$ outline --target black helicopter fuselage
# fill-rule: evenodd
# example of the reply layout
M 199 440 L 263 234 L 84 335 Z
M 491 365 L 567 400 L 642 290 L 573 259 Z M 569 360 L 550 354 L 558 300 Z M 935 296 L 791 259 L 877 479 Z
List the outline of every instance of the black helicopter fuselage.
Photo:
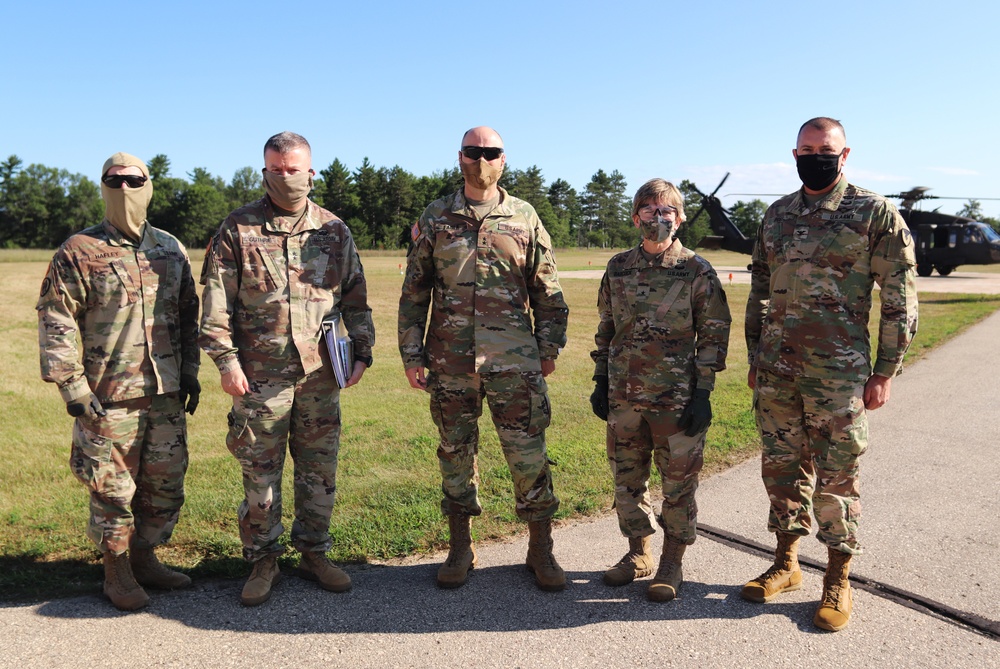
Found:
M 983 265 L 1000 263 L 1000 235 L 987 224 L 968 218 L 931 211 L 901 209 L 900 212 L 907 224 L 916 243 L 917 272 L 921 276 L 930 276 L 933 270 L 937 270 L 940 275 L 945 276 L 961 265 Z

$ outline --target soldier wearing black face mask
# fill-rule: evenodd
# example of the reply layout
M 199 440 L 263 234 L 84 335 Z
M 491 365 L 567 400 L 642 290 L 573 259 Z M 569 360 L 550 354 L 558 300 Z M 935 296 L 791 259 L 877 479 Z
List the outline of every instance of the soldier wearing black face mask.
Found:
M 902 358 L 917 328 L 914 245 L 902 216 L 881 196 L 848 183 L 842 171 L 850 152 L 842 124 L 831 117 L 813 118 L 801 126 L 793 153 L 804 188 L 771 204 L 759 229 L 753 254 L 751 290 L 747 306 L 745 327 L 750 368 L 747 384 L 754 389 L 754 406 L 763 446 L 762 475 L 771 505 L 767 529 L 776 534 L 775 564 L 743 587 L 742 597 L 760 603 L 801 587 L 802 575 L 797 558 L 799 538 L 810 534 L 813 514 L 818 526 L 817 538 L 828 547 L 829 558 L 822 599 L 813 624 L 830 632 L 845 628 L 853 608 L 848 576 L 851 557 L 862 553 L 857 533 L 860 514 L 859 457 L 867 447 L 867 410 L 875 410 L 889 400 L 892 378 L 900 371 Z M 868 327 L 874 284 L 881 288 L 881 308 L 877 354 L 872 361 Z

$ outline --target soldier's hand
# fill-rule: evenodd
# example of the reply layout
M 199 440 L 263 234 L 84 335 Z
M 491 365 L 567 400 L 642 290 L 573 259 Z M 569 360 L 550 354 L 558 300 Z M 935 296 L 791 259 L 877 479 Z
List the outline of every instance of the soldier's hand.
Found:
M 423 390 L 428 391 L 427 383 L 424 367 L 413 367 L 405 370 L 406 377 L 411 387 Z
M 590 397 L 593 414 L 602 420 L 607 421 L 609 412 L 609 376 L 594 376 L 595 388 Z
M 692 395 L 692 401 L 685 407 L 677 426 L 684 431 L 686 436 L 693 437 L 707 430 L 711 423 L 712 413 L 709 390 L 701 389 L 695 389 Z
M 542 377 L 547 377 L 555 371 L 556 364 L 554 359 L 544 359 L 540 361 Z
M 66 408 L 69 415 L 75 418 L 86 416 L 89 420 L 94 420 L 99 417 L 104 417 L 108 413 L 103 408 L 97 397 L 92 392 L 89 395 L 68 403 Z
M 221 384 L 224 391 L 232 396 L 237 397 L 243 396 L 250 391 L 248 380 L 240 367 L 237 368 L 223 374 L 221 378 Z
M 756 376 L 757 372 L 756 367 L 750 367 L 748 371 L 747 382 L 748 387 L 752 390 L 755 389 L 756 383 Z
M 201 387 L 197 377 L 189 374 L 182 374 L 180 381 L 180 389 L 179 393 L 181 405 L 189 415 L 194 415 L 199 403 Z
M 891 386 L 892 378 L 874 374 L 868 380 L 865 385 L 863 395 L 863 401 L 866 409 L 870 411 L 878 409 L 886 403 L 890 397 Z
M 368 365 L 360 360 L 356 360 L 354 366 L 351 377 L 346 382 L 344 387 L 345 389 L 358 383 L 361 379 L 365 371 L 368 367 Z

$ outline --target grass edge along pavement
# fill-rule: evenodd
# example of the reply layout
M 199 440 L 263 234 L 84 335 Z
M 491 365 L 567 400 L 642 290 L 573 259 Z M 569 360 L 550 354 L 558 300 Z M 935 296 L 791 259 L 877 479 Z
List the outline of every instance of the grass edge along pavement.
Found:
M 5 262 L 0 253 L 0 274 L 9 298 L 0 308 L 0 353 L 6 364 L 0 379 L 0 398 L 7 404 L 0 417 L 5 452 L 13 464 L 0 479 L 0 601 L 21 601 L 100 592 L 99 554 L 86 538 L 87 494 L 67 468 L 71 422 L 53 385 L 42 383 L 38 375 L 37 326 L 33 307 L 48 259 Z M 426 395 L 407 386 L 396 347 L 395 324 L 403 255 L 363 254 L 378 335 L 374 365 L 360 385 L 342 394 L 344 422 L 337 499 L 331 530 L 335 544 L 330 557 L 341 562 L 379 561 L 437 550 L 447 542 L 446 523 L 439 512 L 440 482 L 436 459 L 437 436 L 428 411 Z M 591 389 L 593 334 L 596 323 L 597 280 L 565 278 L 562 283 L 571 311 L 568 343 L 549 382 L 554 421 L 547 434 L 557 493 L 562 501 L 558 519 L 580 518 L 609 512 L 613 488 L 604 453 L 604 424 L 591 415 L 588 399 Z M 230 401 L 222 392 L 215 366 L 203 357 L 203 403 L 188 423 L 191 461 L 186 484 L 188 498 L 171 543 L 159 551 L 165 562 L 181 567 L 194 578 L 243 577 L 249 572 L 241 557 L 234 512 L 242 496 L 239 469 L 225 447 L 225 417 Z M 720 374 L 713 402 L 716 417 L 707 440 L 705 476 L 756 454 L 759 446 L 745 382 L 747 368 L 742 326 L 747 286 L 726 286 L 733 315 L 728 369 Z M 481 542 L 509 536 L 525 529 L 514 517 L 509 475 L 488 412 L 481 422 L 480 478 L 484 513 L 474 524 L 474 537 Z M 920 331 L 907 357 L 907 364 L 1000 307 L 1000 296 L 922 294 Z M 562 250 L 556 254 L 561 268 L 602 268 L 612 251 Z M 291 466 L 283 483 L 285 528 L 291 528 Z M 282 561 L 293 564 L 298 558 L 291 550 Z M 705 254 L 719 266 L 727 262 Z M 877 306 L 871 329 L 877 328 Z

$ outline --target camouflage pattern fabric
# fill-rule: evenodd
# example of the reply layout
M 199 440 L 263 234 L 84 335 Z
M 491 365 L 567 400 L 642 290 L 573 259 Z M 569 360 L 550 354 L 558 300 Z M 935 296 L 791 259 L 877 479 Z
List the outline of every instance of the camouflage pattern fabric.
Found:
M 651 460 L 655 461 L 663 482 L 664 503 L 656 519 L 668 535 L 685 544 L 694 543 L 697 509 L 694 497 L 703 460 L 705 433 L 688 438 L 676 425 L 695 388 L 714 390 L 716 373 L 725 369 L 731 318 L 723 288 L 710 264 L 675 240 L 661 255 L 649 259 L 640 246 L 614 256 L 609 262 L 598 293 L 599 322 L 595 339 L 595 376 L 609 376 L 608 458 L 615 480 L 615 502 L 622 534 L 633 539 L 652 534 L 648 486 Z
M 505 372 L 485 374 L 453 374 L 431 373 L 428 378 L 431 413 L 441 437 L 438 454 L 442 477 L 442 510 L 445 515 L 480 515 L 482 511 L 478 498 L 478 419 L 481 415 L 483 397 L 487 400 L 513 481 L 517 516 L 524 521 L 536 521 L 551 517 L 558 509 L 559 501 L 554 494 L 544 436 L 551 415 L 546 383 L 540 372 Z
M 609 376 L 609 399 L 614 402 L 664 411 L 681 410 L 688 404 L 695 387 L 713 391 L 716 372 L 725 369 L 731 318 L 724 291 L 714 270 L 709 263 L 675 240 L 664 253 L 651 261 L 645 258 L 640 246 L 618 254 L 611 259 L 601 282 L 598 297 L 599 325 L 595 336 L 596 348 L 591 355 L 595 362 L 595 376 Z
M 275 375 L 290 376 L 313 372 L 324 365 L 325 347 L 321 345 L 321 323 L 339 310 L 358 357 L 369 357 L 374 343 L 374 332 L 363 269 L 349 230 L 340 219 L 310 201 L 301 217 L 276 215 L 267 196 L 231 213 L 209 245 L 202 275 L 204 307 L 199 343 L 223 374 L 240 365 L 248 378 L 269 378 Z
M 414 227 L 399 307 L 398 331 L 400 352 L 406 369 L 421 367 L 450 374 L 540 371 L 540 359 L 555 359 L 565 343 L 568 311 L 559 282 L 550 239 L 532 207 L 500 189 L 501 201 L 482 222 L 478 221 L 461 191 L 430 204 Z M 424 334 L 429 310 L 430 322 L 425 345 Z
M 227 443 L 243 470 L 245 497 L 237 512 L 244 555 L 250 562 L 281 551 L 281 479 L 287 444 L 294 460 L 295 508 L 291 542 L 298 550 L 326 552 L 330 548 L 329 525 L 334 498 L 340 427 L 339 392 L 325 346 L 321 342 L 321 323 L 339 311 L 358 357 L 370 357 L 375 336 L 362 265 L 348 227 L 334 215 L 309 201 L 301 216 L 278 216 L 266 196 L 229 214 L 209 247 L 202 276 L 205 303 L 199 342 L 223 374 L 240 366 L 249 380 L 250 393 L 234 400 Z
M 706 432 L 688 438 L 677 426 L 681 411 L 644 410 L 630 405 L 616 405 L 608 415 L 608 436 L 613 449 L 610 453 L 612 470 L 615 475 L 615 504 L 622 534 L 630 539 L 654 534 L 650 519 L 651 506 L 648 485 L 652 458 L 661 475 L 664 502 L 655 519 L 667 535 L 681 543 L 692 544 L 696 538 L 697 505 L 695 495 L 702 466 Z
M 326 553 L 332 545 L 329 527 L 335 497 L 340 428 L 339 390 L 331 369 L 326 366 L 300 379 L 275 378 L 251 380 L 251 393 L 234 399 L 234 406 L 229 415 L 227 446 L 241 466 L 245 496 L 237 514 L 244 557 L 252 563 L 268 555 L 280 554 L 285 550 L 278 542 L 284 531 L 282 523 L 282 475 L 287 445 L 294 462 L 294 519 L 291 536 L 293 545 L 298 551 Z
M 169 540 L 184 500 L 184 480 L 188 462 L 185 415 L 177 392 L 106 404 L 107 416 L 92 421 L 84 417 L 75 419 L 70 460 L 70 467 L 74 474 L 90 491 L 90 518 L 87 531 L 88 537 L 104 552 L 121 554 L 132 545 L 142 548 L 154 547 Z
M 43 380 L 56 383 L 65 402 L 87 396 L 92 391 L 103 404 L 179 391 L 181 374 L 197 376 L 200 362 L 197 344 L 198 299 L 187 253 L 182 244 L 170 234 L 147 225 L 141 243 L 136 245 L 105 220 L 102 224 L 84 230 L 70 237 L 56 252 L 44 280 L 36 308 L 38 312 L 41 372 Z M 77 342 L 78 334 L 83 346 L 82 357 Z
M 766 213 L 756 239 L 745 325 L 749 363 L 756 368 L 755 407 L 763 444 L 762 473 L 771 502 L 770 529 L 808 535 L 810 503 L 815 507 L 821 542 L 845 553 L 861 552 L 856 535 L 860 509 L 857 459 L 867 445 L 867 425 L 863 399 L 864 384 L 873 373 L 891 378 L 898 373 L 917 326 L 914 244 L 908 229 L 895 208 L 882 197 L 841 179 L 832 191 L 810 207 L 801 190 L 776 201 Z M 881 310 L 877 350 L 873 365 L 868 327 L 874 285 L 881 287 Z
M 917 326 L 917 296 L 915 288 L 915 251 L 910 232 L 896 209 L 881 196 L 847 183 L 843 178 L 833 190 L 810 208 L 800 191 L 782 198 L 769 207 L 759 230 L 753 254 L 751 290 L 747 305 L 745 327 L 750 365 L 789 377 L 867 379 L 873 372 L 890 378 L 900 371 L 903 357 Z M 877 353 L 873 367 L 868 326 L 874 284 L 881 286 L 881 313 Z
M 811 532 L 810 510 L 816 515 L 818 539 L 824 544 L 839 551 L 855 554 L 862 553 L 856 534 L 861 513 L 858 459 L 867 449 L 868 425 L 863 403 L 864 382 L 839 379 L 789 378 L 758 369 L 754 399 L 758 426 L 762 439 L 762 476 L 770 501 L 768 530 L 806 536 Z

